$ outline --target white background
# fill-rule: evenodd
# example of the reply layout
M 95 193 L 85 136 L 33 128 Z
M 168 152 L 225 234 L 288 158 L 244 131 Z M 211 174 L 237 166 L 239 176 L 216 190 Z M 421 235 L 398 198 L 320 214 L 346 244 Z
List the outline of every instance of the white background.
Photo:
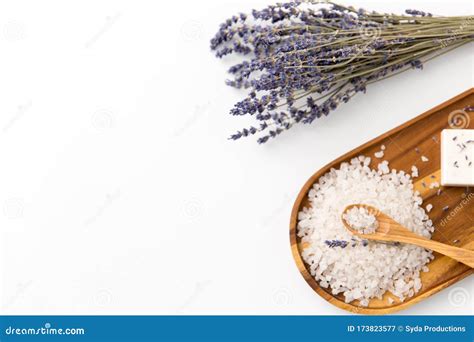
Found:
M 315 171 L 338 156 L 473 86 L 473 44 L 428 63 L 423 71 L 412 71 L 369 87 L 367 95 L 360 95 L 312 126 L 297 127 L 264 146 L 258 146 L 252 139 L 231 143 L 226 137 L 249 122 L 228 115 L 229 108 L 245 94 L 225 86 L 226 71 L 232 61 L 215 59 L 209 50 L 209 40 L 222 21 L 233 14 L 269 4 L 269 0 L 199 1 L 3 1 L 0 5 L 0 220 L 2 293 L 1 314 L 346 314 L 315 294 L 299 274 L 290 254 L 288 234 L 289 213 L 299 188 Z M 469 278 L 401 313 L 405 314 L 473 314 L 473 278 Z M 474 14 L 471 1 L 435 1 L 342 2 L 380 11 L 400 13 L 406 8 L 416 8 L 444 15 Z

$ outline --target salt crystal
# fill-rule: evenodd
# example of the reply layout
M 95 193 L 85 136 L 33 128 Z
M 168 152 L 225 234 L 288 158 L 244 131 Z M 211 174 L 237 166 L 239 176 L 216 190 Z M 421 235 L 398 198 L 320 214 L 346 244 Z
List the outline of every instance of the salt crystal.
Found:
M 381 151 L 375 152 L 374 155 L 376 158 L 380 159 L 384 157 L 384 153 L 382 149 Z

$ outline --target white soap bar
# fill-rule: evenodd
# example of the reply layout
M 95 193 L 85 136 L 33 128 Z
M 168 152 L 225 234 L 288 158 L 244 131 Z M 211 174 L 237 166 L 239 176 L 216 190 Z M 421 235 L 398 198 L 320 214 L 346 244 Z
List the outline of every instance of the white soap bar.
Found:
M 444 129 L 441 134 L 441 184 L 444 186 L 474 186 L 474 129 Z

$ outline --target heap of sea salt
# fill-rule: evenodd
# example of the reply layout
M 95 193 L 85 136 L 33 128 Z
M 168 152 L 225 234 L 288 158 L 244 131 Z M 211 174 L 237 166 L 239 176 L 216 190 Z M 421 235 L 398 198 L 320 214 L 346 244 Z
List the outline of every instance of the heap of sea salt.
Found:
M 381 298 L 387 290 L 403 301 L 406 297 L 411 297 L 421 289 L 420 272 L 429 270 L 426 265 L 433 257 L 432 252 L 420 247 L 408 244 L 388 244 L 365 240 L 354 236 L 344 225 L 340 216 L 349 204 L 362 203 L 374 206 L 416 234 L 428 238 L 434 229 L 431 221 L 422 207 L 422 199 L 419 193 L 414 191 L 411 176 L 403 171 L 390 170 L 387 160 L 380 163 L 376 169 L 369 168 L 370 158 L 361 157 L 352 159 L 349 163 L 342 163 L 338 169 L 332 169 L 324 175 L 320 177 L 308 194 L 310 205 L 299 213 L 297 233 L 303 243 L 307 246 L 302 252 L 302 256 L 311 274 L 321 287 L 330 289 L 331 293 L 335 295 L 342 293 L 347 303 L 359 299 L 359 305 L 366 306 L 372 298 Z

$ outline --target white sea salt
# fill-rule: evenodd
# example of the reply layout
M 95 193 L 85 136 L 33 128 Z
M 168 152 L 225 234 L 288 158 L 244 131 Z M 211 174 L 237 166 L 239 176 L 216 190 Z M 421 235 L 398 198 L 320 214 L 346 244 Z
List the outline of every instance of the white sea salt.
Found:
M 422 155 L 421 158 L 422 162 L 428 162 L 429 160 L 426 156 Z
M 358 299 L 361 306 L 367 306 L 371 298 L 381 298 L 387 290 L 402 301 L 418 292 L 421 288 L 420 271 L 427 271 L 426 265 L 433 257 L 432 252 L 413 245 L 405 244 L 398 245 L 369 241 L 356 237 L 346 229 L 341 219 L 341 214 L 348 205 L 356 203 L 364 203 L 376 207 L 415 233 L 429 239 L 434 226 L 421 206 L 422 200 L 419 193 L 414 191 L 410 175 L 400 171 L 390 170 L 387 161 L 380 162 L 376 169 L 370 169 L 368 158 L 362 157 L 352 159 L 349 163 L 342 163 L 338 169 L 333 169 L 319 178 L 308 194 L 311 207 L 305 208 L 299 213 L 297 235 L 309 246 L 302 251 L 302 256 L 308 267 L 312 276 L 324 287 L 329 289 L 335 295 L 342 293 L 347 303 Z
M 386 174 L 390 172 L 389 166 L 388 168 L 389 162 L 387 161 L 383 161 L 382 163 L 378 164 L 378 171 L 382 173 L 382 174 Z
M 380 159 L 384 157 L 384 153 L 382 149 L 381 151 L 375 152 L 374 155 L 376 158 Z
M 431 204 L 427 204 L 426 209 L 426 210 L 428 213 L 431 212 L 431 211 L 433 207 L 433 205 Z
M 371 213 L 364 207 L 353 207 L 347 211 L 343 214 L 343 218 L 349 225 L 352 228 L 363 234 L 369 234 L 373 233 L 377 230 L 378 226 L 378 222 L 375 216 Z
M 411 174 L 413 178 L 418 177 L 419 175 L 418 169 L 414 164 L 411 168 L 412 174 Z

